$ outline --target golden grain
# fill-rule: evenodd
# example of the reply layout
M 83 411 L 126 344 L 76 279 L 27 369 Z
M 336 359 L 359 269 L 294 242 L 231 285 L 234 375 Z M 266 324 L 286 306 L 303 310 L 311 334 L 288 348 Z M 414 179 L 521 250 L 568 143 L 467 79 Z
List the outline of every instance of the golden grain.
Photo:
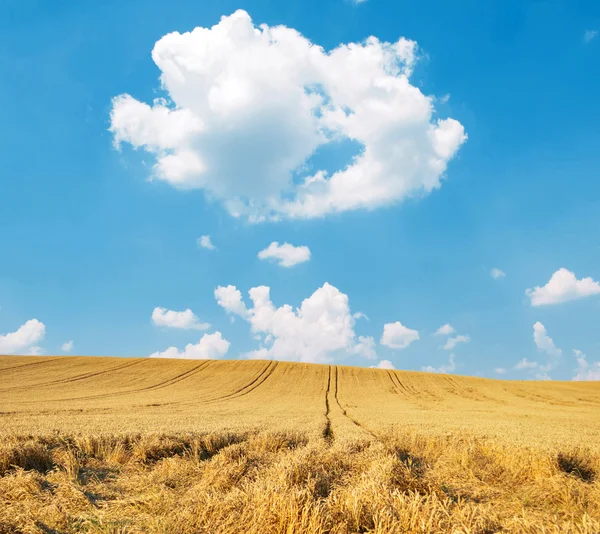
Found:
M 600 383 L 548 383 L 499 381 L 456 376 L 263 361 L 182 361 L 104 358 L 0 357 L 0 534 L 25 532 L 156 533 L 413 533 L 570 532 L 598 534 L 600 526 Z

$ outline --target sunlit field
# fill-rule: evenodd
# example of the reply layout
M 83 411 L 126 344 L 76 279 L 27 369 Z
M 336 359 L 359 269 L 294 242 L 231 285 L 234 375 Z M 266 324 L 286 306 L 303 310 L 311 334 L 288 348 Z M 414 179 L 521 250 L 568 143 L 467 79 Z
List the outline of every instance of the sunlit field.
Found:
M 186 361 L 151 359 L 60 357 L 0 357 L 0 533 L 19 532 L 305 533 L 498 532 L 600 532 L 600 382 L 516 382 L 436 374 L 266 361 Z

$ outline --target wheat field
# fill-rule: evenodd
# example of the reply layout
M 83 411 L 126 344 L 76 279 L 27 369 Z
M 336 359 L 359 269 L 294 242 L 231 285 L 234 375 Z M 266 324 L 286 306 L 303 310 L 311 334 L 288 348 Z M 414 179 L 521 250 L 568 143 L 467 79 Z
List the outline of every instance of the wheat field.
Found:
M 143 533 L 385 533 L 600 532 L 600 383 L 503 381 L 450 375 L 267 361 L 194 361 L 151 359 L 68 357 L 6 357 L 0 357 L 0 533 Z

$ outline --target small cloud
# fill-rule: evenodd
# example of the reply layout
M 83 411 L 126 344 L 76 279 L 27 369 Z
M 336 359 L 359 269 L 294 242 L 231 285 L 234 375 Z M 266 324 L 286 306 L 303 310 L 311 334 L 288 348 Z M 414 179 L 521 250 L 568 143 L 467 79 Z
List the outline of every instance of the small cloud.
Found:
M 216 248 L 212 242 L 211 237 L 207 235 L 204 235 L 197 239 L 197 245 L 201 247 L 210 250 L 216 250 Z
M 590 364 L 587 360 L 586 355 L 581 351 L 573 348 L 573 352 L 576 357 L 577 363 L 578 364 L 573 377 L 572 381 L 600 381 L 600 361 L 596 361 Z
M 74 345 L 73 340 L 69 340 L 61 345 L 61 350 L 64 352 L 68 353 L 72 351 Z
M 382 337 L 381 338 L 380 343 L 385 346 L 396 349 L 403 349 L 407 347 L 412 343 L 420 339 L 419 332 L 406 327 L 398 321 L 397 322 L 385 324 Z
M 505 368 L 495 368 L 494 370 L 496 374 L 503 375 L 507 372 Z
M 175 311 L 166 309 L 166 308 L 157 307 L 153 310 L 152 317 L 152 321 L 155 326 L 182 329 L 206 330 L 212 326 L 208 323 L 202 323 L 197 316 L 193 313 L 191 309 L 187 309 L 183 311 Z
M 294 246 L 288 243 L 285 243 L 281 245 L 277 242 L 272 242 L 266 249 L 262 250 L 258 253 L 258 258 L 262 260 L 271 259 L 278 261 L 279 265 L 283 267 L 291 267 L 297 264 L 309 261 L 311 253 L 307 246 Z
M 450 99 L 450 94 L 448 93 L 439 98 L 439 101 L 444 104 L 447 103 Z
M 534 361 L 530 361 L 526 358 L 524 358 L 516 364 L 514 368 L 514 369 L 518 370 L 529 369 L 533 369 L 538 367 L 538 363 Z
M 498 268 L 493 268 L 490 272 L 490 276 L 494 279 L 499 279 L 505 277 L 506 275 L 503 271 Z
M 530 298 L 532 306 L 550 305 L 569 301 L 593 295 L 600 294 L 600 284 L 589 277 L 578 280 L 574 273 L 564 268 L 561 268 L 553 274 L 547 284 L 544 286 L 526 290 L 526 295 Z
M 212 334 L 204 334 L 197 344 L 191 344 L 186 345 L 185 349 L 181 351 L 175 347 L 170 347 L 164 351 L 151 354 L 149 358 L 197 359 L 215 359 L 222 358 L 227 352 L 230 344 L 227 340 L 223 338 L 221 333 L 218 331 Z
M 548 381 L 553 379 L 548 374 L 544 372 L 545 373 L 536 373 L 535 375 L 535 379 L 537 380 Z
M 435 373 L 439 373 L 443 374 L 450 373 L 454 371 L 456 367 L 455 362 L 455 354 L 450 354 L 448 363 L 447 365 L 443 365 L 437 368 L 430 366 L 425 366 L 420 369 L 425 372 Z
M 36 344 L 44 339 L 46 328 L 44 324 L 36 319 L 31 319 L 26 322 L 15 331 L 4 335 L 0 335 L 0 354 L 19 354 L 38 355 L 42 353 L 42 349 Z
M 368 321 L 369 321 L 369 317 L 365 314 L 361 312 L 357 312 L 353 314 L 353 317 L 355 320 L 364 319 Z
M 598 36 L 598 31 L 596 30 L 586 30 L 584 33 L 583 39 L 586 44 L 589 43 Z
M 395 368 L 391 361 L 389 360 L 381 360 L 378 365 L 374 366 L 370 366 L 370 368 L 385 369 L 390 370 L 394 370 Z
M 449 324 L 445 324 L 439 328 L 438 329 L 435 333 L 435 335 L 449 335 L 455 332 L 455 329 Z
M 466 335 L 458 335 L 456 336 L 448 339 L 446 343 L 443 347 L 446 350 L 453 350 L 456 346 L 457 344 L 462 343 L 468 343 L 470 340 L 470 336 Z

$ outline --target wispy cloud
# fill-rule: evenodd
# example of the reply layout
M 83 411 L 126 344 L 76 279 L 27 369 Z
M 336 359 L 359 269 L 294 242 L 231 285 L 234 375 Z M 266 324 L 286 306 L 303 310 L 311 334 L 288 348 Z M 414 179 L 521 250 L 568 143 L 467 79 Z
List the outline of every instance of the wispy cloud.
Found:
M 448 339 L 446 343 L 443 347 L 446 350 L 453 350 L 456 346 L 457 344 L 462 343 L 468 343 L 470 340 L 470 336 L 466 335 L 458 335 L 456 336 Z
M 590 364 L 587 360 L 585 354 L 581 351 L 573 348 L 573 352 L 576 358 L 578 365 L 573 378 L 574 381 L 600 381 L 600 361 L 596 361 Z
M 448 364 L 443 365 L 437 368 L 432 366 L 425 366 L 421 368 L 423 372 L 440 373 L 444 374 L 446 373 L 450 373 L 454 371 L 456 367 L 455 362 L 455 355 L 450 353 Z
M 506 276 L 505 272 L 504 272 L 498 268 L 494 268 L 490 271 L 490 275 L 493 279 L 497 279 L 502 278 Z
M 533 338 L 534 336 L 534 341 L 539 350 L 546 352 L 549 356 L 556 357 L 560 356 L 562 354 L 562 350 L 556 347 L 553 340 L 549 336 L 544 325 L 540 322 L 536 322 L 533 327 L 534 331 Z
M 584 33 L 583 39 L 586 44 L 591 42 L 593 40 L 598 36 L 598 31 L 596 30 L 586 30 Z
M 516 364 L 514 368 L 517 370 L 529 369 L 533 369 L 538 367 L 538 363 L 534 361 L 531 361 L 526 358 L 524 358 Z

